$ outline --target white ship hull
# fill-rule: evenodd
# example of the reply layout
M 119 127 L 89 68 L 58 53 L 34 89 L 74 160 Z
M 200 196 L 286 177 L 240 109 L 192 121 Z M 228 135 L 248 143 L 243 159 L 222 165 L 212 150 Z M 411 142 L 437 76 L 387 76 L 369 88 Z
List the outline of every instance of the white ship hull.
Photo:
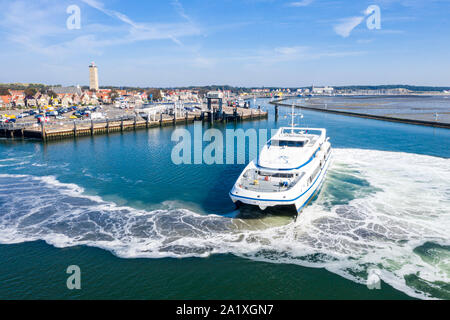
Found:
M 230 196 L 233 202 L 239 205 L 242 204 L 256 206 L 263 211 L 269 208 L 290 206 L 295 208 L 297 214 L 313 199 L 314 195 L 318 193 L 325 179 L 331 161 L 332 155 L 331 145 L 325 137 L 321 135 L 321 141 L 317 141 L 314 145 L 317 149 L 313 150 L 312 155 L 294 168 L 269 168 L 261 165 L 258 161 L 254 161 L 249 164 L 238 179 L 230 192 Z
M 257 192 L 239 192 L 237 195 L 235 186 L 230 193 L 230 197 L 235 204 L 240 202 L 244 204 L 256 206 L 263 210 L 272 207 L 293 205 L 299 214 L 305 206 L 312 200 L 313 196 L 319 192 L 325 179 L 331 160 L 331 153 L 327 159 L 319 175 L 310 187 L 308 187 L 305 191 L 300 188 L 295 188 L 280 195 L 278 192 L 271 195 L 267 194 L 264 199 L 258 198 Z

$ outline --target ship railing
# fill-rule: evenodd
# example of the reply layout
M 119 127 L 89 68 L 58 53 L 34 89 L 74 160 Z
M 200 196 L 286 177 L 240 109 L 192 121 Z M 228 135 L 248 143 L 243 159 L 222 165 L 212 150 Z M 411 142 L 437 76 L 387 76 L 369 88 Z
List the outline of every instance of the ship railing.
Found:
M 301 174 L 292 178 L 283 178 L 273 177 L 260 175 L 255 171 L 247 172 L 242 178 L 240 182 L 241 187 L 247 190 L 259 192 L 282 192 L 287 191 L 293 188 L 300 180 L 304 175 L 304 173 Z M 269 177 L 267 181 L 266 177 Z

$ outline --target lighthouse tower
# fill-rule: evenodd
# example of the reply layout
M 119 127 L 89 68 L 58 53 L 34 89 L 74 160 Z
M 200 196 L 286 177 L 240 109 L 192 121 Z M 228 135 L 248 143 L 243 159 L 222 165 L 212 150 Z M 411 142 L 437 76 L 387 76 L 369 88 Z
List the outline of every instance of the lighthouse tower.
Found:
M 99 87 L 98 80 L 98 69 L 94 62 L 92 62 L 89 66 L 89 71 L 90 77 L 89 75 L 90 85 L 90 90 L 94 90 L 98 91 Z

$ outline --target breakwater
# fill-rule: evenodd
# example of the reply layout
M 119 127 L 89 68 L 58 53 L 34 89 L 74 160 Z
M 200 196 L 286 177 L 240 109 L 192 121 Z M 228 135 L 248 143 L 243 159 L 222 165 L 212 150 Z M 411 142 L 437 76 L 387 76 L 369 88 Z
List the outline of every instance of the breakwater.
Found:
M 363 118 L 378 120 L 418 125 L 427 126 L 433 127 L 446 128 L 450 129 L 450 123 L 446 122 L 438 121 L 429 121 L 417 119 L 409 118 L 402 118 L 390 116 L 369 114 L 367 113 L 356 112 L 339 110 L 334 109 L 325 107 L 315 106 L 301 105 L 295 104 L 294 103 L 295 107 L 316 111 L 341 115 Z M 272 101 L 269 103 L 276 106 L 291 107 L 293 103 L 288 103 L 284 102 L 288 99 L 282 99 L 280 100 Z M 277 115 L 277 108 L 275 112 Z

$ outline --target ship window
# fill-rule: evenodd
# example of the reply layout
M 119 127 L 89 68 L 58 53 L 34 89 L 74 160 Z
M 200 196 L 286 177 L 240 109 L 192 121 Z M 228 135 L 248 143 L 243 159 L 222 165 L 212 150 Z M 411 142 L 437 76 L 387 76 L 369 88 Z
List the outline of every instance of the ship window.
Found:
M 272 176 L 272 177 L 281 178 L 292 178 L 293 176 L 293 174 L 277 173 L 273 175 Z
M 305 143 L 305 141 L 288 141 L 281 140 L 277 142 L 280 147 L 304 147 Z
M 258 174 L 263 177 L 267 176 L 275 178 L 293 178 L 294 176 L 294 174 L 284 173 L 272 173 L 260 171 L 258 171 Z
M 312 183 L 314 179 L 317 175 L 319 172 L 321 168 L 320 166 L 316 168 L 312 175 L 311 175 L 309 179 L 309 183 Z

